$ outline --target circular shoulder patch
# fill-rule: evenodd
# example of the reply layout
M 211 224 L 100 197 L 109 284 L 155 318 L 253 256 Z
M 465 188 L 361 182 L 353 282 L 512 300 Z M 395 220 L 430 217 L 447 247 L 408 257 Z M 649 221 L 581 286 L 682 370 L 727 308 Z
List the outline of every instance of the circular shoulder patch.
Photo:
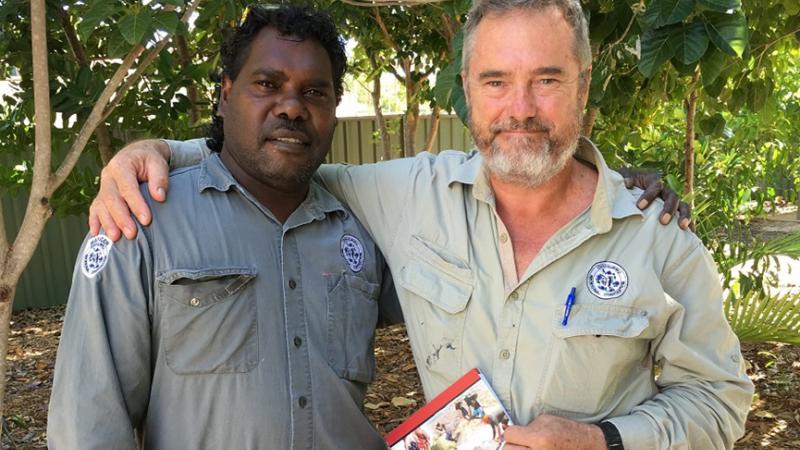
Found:
M 80 262 L 82 272 L 87 278 L 92 278 L 103 269 L 108 261 L 110 251 L 114 243 L 105 235 L 98 235 L 87 242 Z
M 346 234 L 341 237 L 340 244 L 341 253 L 351 271 L 356 273 L 361 271 L 363 269 L 365 256 L 364 255 L 364 250 L 363 245 L 359 239 L 354 236 Z
M 629 282 L 627 273 L 619 264 L 608 261 L 603 261 L 593 265 L 589 271 L 587 277 L 587 286 L 590 292 L 597 297 L 603 299 L 610 299 L 620 297 L 627 289 Z

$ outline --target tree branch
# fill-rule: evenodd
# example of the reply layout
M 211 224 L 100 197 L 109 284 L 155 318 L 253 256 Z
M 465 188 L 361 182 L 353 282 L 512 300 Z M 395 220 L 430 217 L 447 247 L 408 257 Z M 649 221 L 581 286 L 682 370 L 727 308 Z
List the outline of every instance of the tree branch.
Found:
M 5 261 L 8 250 L 9 252 L 8 237 L 6 231 L 4 219 L 4 207 L 1 200 L 0 202 L 0 262 Z
M 401 53 L 401 49 L 396 43 L 389 32 L 384 22 L 380 13 L 380 11 L 377 7 L 373 9 L 373 14 L 385 39 L 395 51 L 399 54 Z
M 45 0 L 32 0 L 31 7 L 31 34 L 32 56 L 33 82 L 35 113 L 35 150 L 31 192 L 25 217 L 34 204 L 46 199 L 51 173 L 51 129 L 52 123 L 49 84 L 49 75 L 45 7 Z
M 103 121 L 119 103 L 128 89 L 132 86 L 147 66 L 151 62 L 166 43 L 171 35 L 167 34 L 142 62 L 134 74 L 130 76 L 123 86 L 117 90 L 136 59 L 143 53 L 144 47 L 140 45 L 133 49 L 122 62 L 104 89 L 70 149 L 54 176 L 50 184 L 51 192 L 60 186 L 74 167 L 90 136 L 99 123 Z M 201 0 L 193 0 L 180 20 L 185 23 L 196 9 Z M 106 109 L 112 96 L 116 91 L 117 95 L 113 103 Z
M 91 69 L 89 60 L 84 49 L 79 40 L 73 24 L 69 15 L 66 10 L 60 9 L 59 13 L 62 26 L 68 41 L 70 47 L 79 65 Z M 113 155 L 111 148 L 111 143 L 110 134 L 104 120 L 98 124 L 95 134 L 99 153 L 104 167 L 107 164 Z

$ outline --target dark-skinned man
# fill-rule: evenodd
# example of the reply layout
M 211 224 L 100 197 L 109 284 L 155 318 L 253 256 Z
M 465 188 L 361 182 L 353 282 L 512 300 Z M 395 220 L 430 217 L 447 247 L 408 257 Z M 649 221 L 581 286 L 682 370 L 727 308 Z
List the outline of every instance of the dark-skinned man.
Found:
M 48 444 L 50 449 L 381 449 L 386 444 L 361 412 L 366 386 L 374 377 L 373 335 L 380 316 L 400 318 L 381 254 L 352 213 L 310 178 L 329 151 L 346 62 L 343 42 L 325 14 L 293 7 L 253 7 L 221 50 L 223 77 L 218 113 L 224 120 L 224 140 L 216 133 L 221 150 L 200 165 L 171 173 L 171 203 L 151 203 L 156 219 L 152 227 L 141 229 L 136 240 L 113 243 L 104 235 L 87 238 L 77 264 L 58 355 L 48 421 Z

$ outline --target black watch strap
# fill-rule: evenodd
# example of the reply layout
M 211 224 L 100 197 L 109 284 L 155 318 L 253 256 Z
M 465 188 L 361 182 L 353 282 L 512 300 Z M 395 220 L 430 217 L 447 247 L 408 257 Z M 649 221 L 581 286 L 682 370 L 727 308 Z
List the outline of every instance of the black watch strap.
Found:
M 614 424 L 610 422 L 605 421 L 598 424 L 604 436 L 607 448 L 610 450 L 624 450 L 621 436 L 618 429 Z

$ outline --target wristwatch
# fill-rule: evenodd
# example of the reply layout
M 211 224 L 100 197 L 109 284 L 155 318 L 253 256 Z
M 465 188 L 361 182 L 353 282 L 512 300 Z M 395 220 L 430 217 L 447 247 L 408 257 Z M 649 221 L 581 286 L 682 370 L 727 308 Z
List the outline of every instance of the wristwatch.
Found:
M 603 421 L 598 424 L 603 434 L 608 450 L 624 450 L 621 436 L 616 426 L 612 423 L 607 421 Z

